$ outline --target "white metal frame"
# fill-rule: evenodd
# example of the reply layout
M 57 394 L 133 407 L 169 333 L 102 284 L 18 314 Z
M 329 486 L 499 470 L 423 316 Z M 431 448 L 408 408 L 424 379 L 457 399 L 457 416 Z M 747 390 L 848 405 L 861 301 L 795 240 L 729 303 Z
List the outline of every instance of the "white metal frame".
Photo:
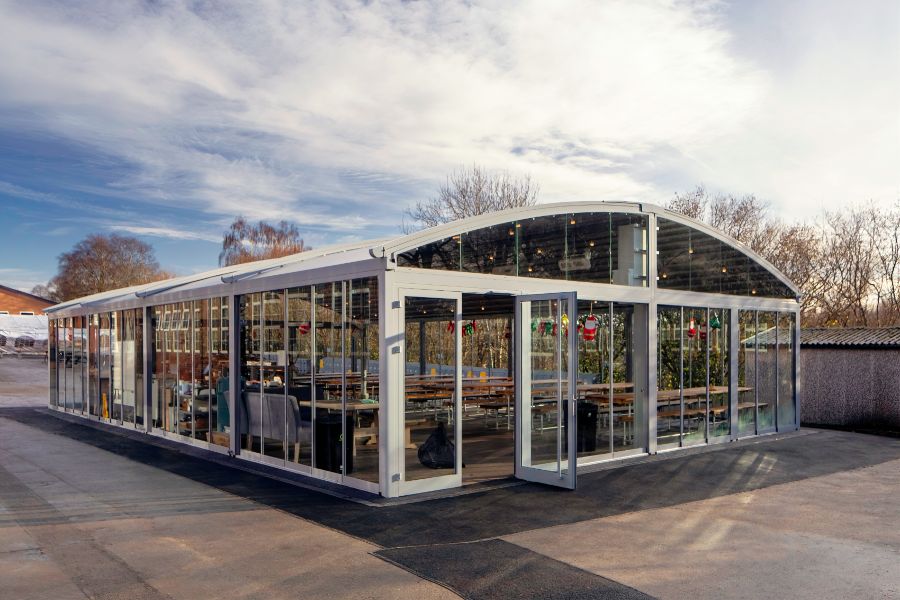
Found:
M 399 333 L 395 347 L 400 351 L 391 353 L 396 357 L 393 367 L 393 373 L 398 391 L 399 402 L 394 404 L 393 433 L 390 438 L 395 448 L 395 456 L 399 457 L 399 471 L 400 475 L 397 488 L 398 495 L 406 495 L 462 486 L 462 457 L 463 453 L 462 438 L 462 355 L 461 326 L 462 294 L 458 292 L 443 292 L 427 289 L 408 287 L 398 288 L 396 311 L 399 318 Z M 453 410 L 455 457 L 455 473 L 422 479 L 406 480 L 405 423 L 406 411 L 405 392 L 406 344 L 405 336 L 406 326 L 405 317 L 406 299 L 414 297 L 455 301 L 456 307 L 454 315 L 455 365 L 454 403 Z
M 797 288 L 765 260 L 741 244 L 702 223 L 649 204 L 592 202 L 547 204 L 475 217 L 390 240 L 326 248 L 290 257 L 218 269 L 205 273 L 98 294 L 61 304 L 47 311 L 51 319 L 137 308 L 144 310 L 144 379 L 145 432 L 187 443 L 184 437 L 157 431 L 152 425 L 150 353 L 153 343 L 149 306 L 214 297 L 230 298 L 230 373 L 233 378 L 239 377 L 237 298 L 243 294 L 376 276 L 379 282 L 379 334 L 381 342 L 379 366 L 381 381 L 379 420 L 379 484 L 314 469 L 309 475 L 390 497 L 425 490 L 426 484 L 403 481 L 402 461 L 403 379 L 393 349 L 402 345 L 402 312 L 393 307 L 408 290 L 419 296 L 455 298 L 460 309 L 462 293 L 508 293 L 516 296 L 557 294 L 563 285 L 581 297 L 640 305 L 646 312 L 646 356 L 642 368 L 646 369 L 645 419 L 641 431 L 643 448 L 608 458 L 614 460 L 638 453 L 659 451 L 656 441 L 657 309 L 659 305 L 705 307 L 731 310 L 730 331 L 731 435 L 707 440 L 707 444 L 737 440 L 737 352 L 739 343 L 738 310 L 767 310 L 794 313 L 793 352 L 794 424 L 777 423 L 777 431 L 799 428 L 802 394 L 799 377 L 799 300 L 681 291 L 657 287 L 657 217 L 662 217 L 692 227 L 734 247 L 760 265 L 799 295 Z M 646 216 L 648 281 L 644 287 L 568 281 L 398 267 L 395 261 L 396 254 L 426 243 L 487 226 L 556 214 L 588 212 L 624 213 Z M 229 387 L 230 413 L 235 421 L 229 450 L 197 440 L 189 443 L 240 457 L 235 378 Z M 84 404 L 84 418 L 122 426 L 90 414 L 91 398 Z M 65 407 L 66 400 L 58 395 L 55 410 L 77 414 Z M 600 455 L 597 460 L 578 461 L 588 465 L 609 459 Z M 461 439 L 457 444 L 459 461 L 462 456 Z M 461 356 L 456 363 L 461 376 Z M 461 485 L 456 480 L 446 485 Z
M 577 483 L 577 396 L 576 392 L 578 357 L 577 350 L 577 336 L 573 333 L 567 337 L 563 335 L 562 310 L 558 309 L 555 316 L 557 351 L 557 458 L 555 471 L 543 469 L 531 465 L 532 416 L 531 387 L 531 306 L 533 302 L 548 301 L 567 302 L 569 312 L 577 309 L 577 294 L 573 292 L 558 292 L 549 294 L 524 295 L 516 297 L 514 329 L 516 337 L 515 435 L 515 476 L 521 479 L 575 490 Z M 564 343 L 568 345 L 566 372 L 567 385 L 564 392 L 562 375 L 560 371 L 563 366 L 562 349 Z M 565 453 L 562 444 L 564 434 L 567 442 Z M 567 425 L 563 428 L 563 419 L 567 412 Z

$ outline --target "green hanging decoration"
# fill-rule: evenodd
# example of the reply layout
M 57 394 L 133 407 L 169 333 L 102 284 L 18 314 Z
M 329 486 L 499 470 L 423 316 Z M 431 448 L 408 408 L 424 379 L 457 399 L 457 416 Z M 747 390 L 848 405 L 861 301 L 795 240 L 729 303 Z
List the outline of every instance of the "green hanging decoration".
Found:
M 713 314 L 709 322 L 710 327 L 714 329 L 720 329 L 721 325 L 720 319 L 716 313 L 713 313 Z
M 531 323 L 531 330 L 533 333 L 538 331 L 538 321 L 535 319 L 533 319 Z
M 543 323 L 543 335 L 554 335 L 554 328 L 555 324 L 552 320 L 548 320 Z
M 463 326 L 463 330 L 462 332 L 464 337 L 472 336 L 475 332 L 477 326 L 475 321 L 470 321 L 472 322 L 467 323 Z

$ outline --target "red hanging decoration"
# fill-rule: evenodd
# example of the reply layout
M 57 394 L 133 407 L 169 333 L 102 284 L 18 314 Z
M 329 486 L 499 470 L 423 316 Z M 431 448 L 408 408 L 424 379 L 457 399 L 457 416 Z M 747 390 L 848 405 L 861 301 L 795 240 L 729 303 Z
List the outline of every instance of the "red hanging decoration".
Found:
M 452 334 L 455 333 L 455 321 L 449 321 L 446 328 L 448 332 Z
M 593 341 L 596 337 L 599 325 L 599 320 L 594 314 L 589 314 L 584 318 L 582 328 L 582 336 L 585 341 Z
M 298 330 L 300 334 L 305 335 L 309 333 L 311 329 L 311 324 L 309 323 L 302 323 L 298 325 Z
M 701 341 L 705 341 L 707 337 L 707 327 L 705 323 L 704 323 L 700 325 L 699 334 Z
M 694 318 L 690 318 L 687 334 L 689 338 L 694 338 L 697 332 L 696 324 Z

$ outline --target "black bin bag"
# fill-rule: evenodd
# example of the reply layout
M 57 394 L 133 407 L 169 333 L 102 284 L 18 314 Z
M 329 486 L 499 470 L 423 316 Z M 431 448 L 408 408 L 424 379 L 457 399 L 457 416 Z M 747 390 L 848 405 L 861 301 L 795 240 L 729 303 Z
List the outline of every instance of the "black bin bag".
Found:
M 432 432 L 425 442 L 418 448 L 418 457 L 421 464 L 426 467 L 434 469 L 455 468 L 455 444 L 448 438 L 444 422 L 439 422 L 436 429 Z

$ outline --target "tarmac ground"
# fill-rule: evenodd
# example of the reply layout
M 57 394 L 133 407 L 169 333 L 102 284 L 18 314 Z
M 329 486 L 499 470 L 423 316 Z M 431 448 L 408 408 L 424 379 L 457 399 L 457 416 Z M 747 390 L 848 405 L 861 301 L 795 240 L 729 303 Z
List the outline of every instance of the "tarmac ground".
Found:
M 659 455 L 629 466 L 579 475 L 578 491 L 568 492 L 534 484 L 510 485 L 467 494 L 400 503 L 362 502 L 299 485 L 227 457 L 209 455 L 161 439 L 98 424 L 46 409 L 46 366 L 37 360 L 0 359 L 0 597 L 5 599 L 130 598 L 704 598 L 900 598 L 900 439 L 836 431 L 810 430 L 737 442 L 697 451 Z

